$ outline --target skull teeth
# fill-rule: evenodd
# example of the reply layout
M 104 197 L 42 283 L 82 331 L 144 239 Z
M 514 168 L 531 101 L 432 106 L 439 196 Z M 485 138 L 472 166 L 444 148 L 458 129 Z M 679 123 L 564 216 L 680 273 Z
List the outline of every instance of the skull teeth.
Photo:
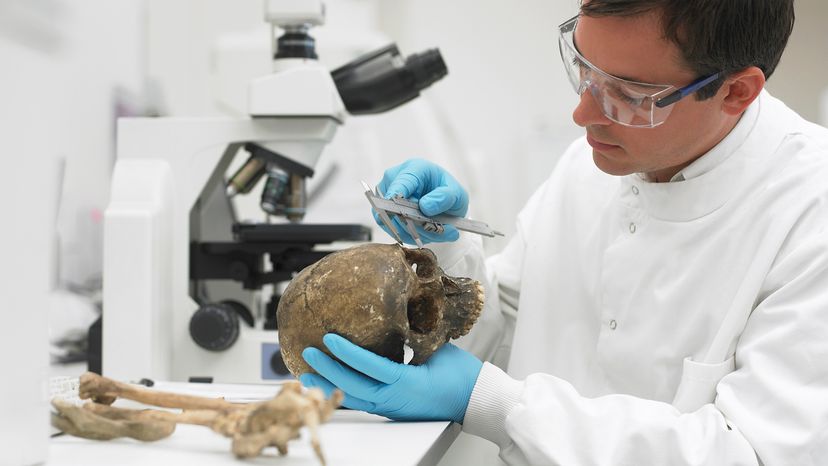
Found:
M 462 327 L 456 329 L 449 333 L 450 338 L 458 338 L 467 334 L 478 319 L 483 309 L 485 296 L 484 289 L 479 282 L 475 282 L 473 289 L 467 290 L 470 292 L 475 291 L 475 298 L 472 303 L 467 303 L 467 306 L 464 312 L 465 316 L 463 320 Z

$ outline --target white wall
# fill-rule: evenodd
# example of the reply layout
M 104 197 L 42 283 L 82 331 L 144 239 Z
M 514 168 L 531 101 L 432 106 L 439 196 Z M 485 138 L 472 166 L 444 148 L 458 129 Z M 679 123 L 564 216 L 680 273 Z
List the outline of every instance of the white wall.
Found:
M 793 32 L 777 69 L 767 83 L 768 90 L 810 121 L 820 122 L 820 94 L 828 89 L 828 26 L 828 3 L 824 0 L 796 0 L 795 5 L 796 19 Z M 828 125 L 828 119 L 822 120 L 822 124 Z
M 53 60 L 59 52 L 57 45 L 63 36 L 54 19 L 20 5 L 5 4 L 0 7 L 0 112 L 0 159 L 3 163 L 4 179 L 0 189 L 0 207 L 4 219 L 0 233 L 0 296 L 3 300 L 4 315 L 11 320 L 0 329 L 0 371 L 7 381 L 0 390 L 0 465 L 40 464 L 48 458 L 48 406 L 42 393 L 48 368 L 47 318 L 48 294 L 54 285 L 55 222 L 60 179 L 58 175 L 60 144 L 48 135 L 60 132 L 60 122 L 52 111 L 62 92 L 54 85 Z M 25 27 L 26 31 L 14 30 L 10 20 Z
M 3 84 L 3 91 L 32 96 L 32 101 L 50 95 L 48 115 L 43 115 L 42 124 L 33 119 L 25 121 L 27 128 L 39 135 L 31 141 L 33 149 L 45 140 L 56 143 L 60 156 L 65 159 L 65 175 L 58 228 L 61 234 L 61 277 L 72 282 L 82 282 L 101 272 L 101 228 L 99 217 L 108 199 L 110 171 L 114 160 L 114 140 L 116 105 L 119 101 L 123 111 L 141 94 L 144 77 L 143 60 L 144 41 L 142 0 L 120 0 L 116 2 L 105 0 L 3 0 L 0 4 L 0 36 L 12 44 L 32 52 L 14 57 L 0 57 L 4 67 L 27 67 L 34 56 L 42 62 L 40 79 L 27 81 L 14 87 Z M 18 157 L 29 157 L 33 155 L 19 153 Z M 39 189 L 33 178 L 32 189 Z M 44 124 L 48 119 L 56 124 Z
M 228 0 L 147 0 L 148 7 L 147 24 L 147 71 L 150 78 L 158 84 L 165 103 L 165 115 L 198 116 L 221 114 L 212 99 L 209 80 L 211 63 L 210 50 L 217 37 L 228 32 L 258 28 L 262 23 L 262 2 L 253 0 L 236 1 Z
M 44 395 L 48 365 L 47 312 L 50 306 L 49 294 L 58 283 L 55 259 L 57 210 L 62 188 L 61 241 L 64 251 L 74 253 L 63 257 L 63 277 L 100 272 L 100 243 L 94 245 L 91 211 L 106 204 L 114 139 L 114 86 L 128 88 L 144 75 L 137 65 L 142 43 L 134 1 L 113 2 L 94 0 L 71 2 L 59 0 L 2 0 L 0 4 L 0 157 L 5 177 L 0 192 L 3 220 L 0 232 L 0 291 L 7 316 L 15 315 L 13 324 L 0 330 L 0 373 L 14 375 L 16 383 L 6 383 L 0 391 L 0 464 L 42 464 L 48 449 L 48 407 Z M 60 178 L 62 164 L 65 177 Z M 82 250 L 90 254 L 76 254 Z

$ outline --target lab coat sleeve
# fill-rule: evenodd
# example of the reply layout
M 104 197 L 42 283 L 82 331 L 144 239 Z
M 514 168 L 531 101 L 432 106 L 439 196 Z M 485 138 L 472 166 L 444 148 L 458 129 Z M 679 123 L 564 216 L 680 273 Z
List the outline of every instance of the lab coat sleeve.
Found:
M 670 404 L 618 394 L 589 399 L 579 395 L 568 382 L 550 375 L 534 374 L 521 381 L 514 380 L 497 367 L 485 364 L 478 378 L 464 420 L 464 431 L 487 439 L 499 445 L 501 458 L 509 464 L 612 465 L 666 464 L 673 465 L 757 465 L 757 459 L 749 443 L 737 429 L 730 430 L 724 416 L 711 403 L 691 414 L 683 415 Z
M 487 294 L 487 300 L 497 309 L 497 313 L 500 317 L 501 337 L 496 351 L 488 361 L 505 370 L 508 364 L 511 353 L 512 341 L 516 323 L 524 255 L 526 250 L 525 231 L 525 226 L 522 221 L 522 213 L 518 218 L 515 231 L 507 245 L 501 252 L 486 259 L 485 276 L 486 283 L 491 292 Z M 535 197 L 529 203 L 529 209 L 533 208 Z
M 828 333 L 828 231 L 821 231 L 778 260 L 767 276 L 765 289 L 736 344 L 736 370 L 720 379 L 715 400 L 690 413 L 682 413 L 668 403 L 619 394 L 590 398 L 583 397 L 566 381 L 551 375 L 533 374 L 522 380 L 515 380 L 498 368 L 485 363 L 474 388 L 464 421 L 464 431 L 490 440 L 499 445 L 502 459 L 511 464 L 668 465 L 828 465 Z

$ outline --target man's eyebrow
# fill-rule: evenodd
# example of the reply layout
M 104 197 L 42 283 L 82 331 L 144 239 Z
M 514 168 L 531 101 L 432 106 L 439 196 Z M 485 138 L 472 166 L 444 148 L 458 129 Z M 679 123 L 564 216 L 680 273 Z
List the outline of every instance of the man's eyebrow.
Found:
M 631 77 L 619 75 L 612 74 L 605 71 L 606 70 L 600 69 L 605 73 L 617 78 L 624 80 L 643 84 L 647 84 L 647 82 L 643 80 Z M 583 54 L 578 47 L 577 42 L 576 44 L 575 40 L 574 30 L 572 36 L 572 41 L 576 51 L 585 59 L 587 58 Z M 595 66 L 594 64 L 591 66 Z

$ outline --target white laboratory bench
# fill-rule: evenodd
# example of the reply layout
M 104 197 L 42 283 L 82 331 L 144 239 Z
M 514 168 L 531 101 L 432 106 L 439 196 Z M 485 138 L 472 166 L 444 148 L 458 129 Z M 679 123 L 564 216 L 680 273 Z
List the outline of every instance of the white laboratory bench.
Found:
M 270 447 L 258 458 L 243 460 L 236 459 L 231 452 L 231 440 L 203 426 L 179 425 L 170 437 L 154 442 L 143 443 L 132 439 L 119 439 L 107 441 L 96 441 L 61 435 L 51 438 L 48 466 L 67 466 L 196 465 L 200 466 L 251 465 L 287 466 L 320 464 L 311 447 L 307 431 L 303 429 L 301 438 L 290 441 L 287 456 L 279 457 L 275 448 Z M 340 409 L 319 429 L 322 446 L 328 465 L 436 465 L 461 431 L 461 425 L 447 422 L 392 422 L 383 417 L 360 412 Z M 218 389 L 210 384 L 157 384 L 157 388 L 166 390 L 172 385 L 176 391 L 195 393 Z

